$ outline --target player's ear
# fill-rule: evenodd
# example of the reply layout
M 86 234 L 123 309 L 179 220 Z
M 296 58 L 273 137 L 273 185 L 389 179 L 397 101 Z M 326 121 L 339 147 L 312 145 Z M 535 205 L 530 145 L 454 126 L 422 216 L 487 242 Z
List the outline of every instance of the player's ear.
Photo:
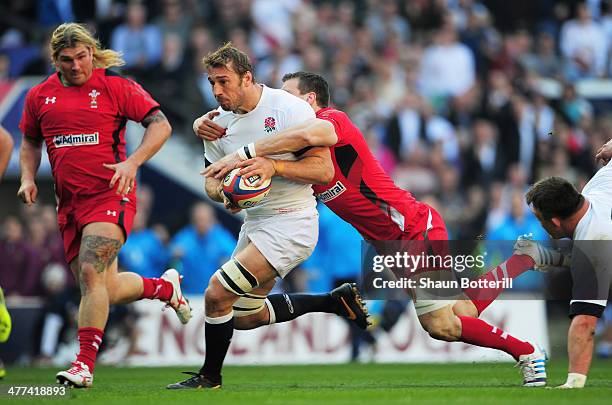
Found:
M 316 93 L 312 92 L 308 92 L 310 93 L 307 93 L 306 101 L 311 105 L 316 103 Z
M 561 219 L 556 217 L 552 217 L 554 218 L 551 218 L 551 222 L 558 228 L 562 227 L 561 226 Z
M 244 73 L 242 77 L 242 81 L 244 86 L 252 85 L 253 83 L 253 77 L 252 72 L 248 71 Z

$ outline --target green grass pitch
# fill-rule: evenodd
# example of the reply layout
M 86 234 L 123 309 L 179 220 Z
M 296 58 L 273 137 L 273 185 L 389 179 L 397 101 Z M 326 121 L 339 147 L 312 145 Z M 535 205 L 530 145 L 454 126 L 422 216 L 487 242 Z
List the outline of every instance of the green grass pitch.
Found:
M 318 366 L 270 366 L 226 367 L 224 371 L 224 385 L 221 390 L 207 391 L 198 390 L 172 391 L 164 389 L 165 385 L 183 379 L 184 375 L 179 373 L 183 368 L 134 368 L 96 367 L 94 388 L 85 390 L 70 390 L 69 404 L 190 404 L 194 403 L 213 404 L 314 404 L 318 405 L 335 404 L 467 404 L 474 405 L 531 403 L 544 404 L 570 404 L 574 405 L 592 403 L 610 404 L 612 396 L 612 361 L 597 361 L 593 365 L 586 389 L 570 391 L 520 387 L 520 372 L 510 364 L 471 363 L 467 364 L 361 364 Z M 57 369 L 12 368 L 0 384 L 4 387 L 11 385 L 51 384 Z M 549 383 L 555 386 L 565 381 L 567 364 L 560 361 L 549 363 Z M 63 399 L 11 399 L 2 395 L 0 403 L 33 404 L 59 404 Z

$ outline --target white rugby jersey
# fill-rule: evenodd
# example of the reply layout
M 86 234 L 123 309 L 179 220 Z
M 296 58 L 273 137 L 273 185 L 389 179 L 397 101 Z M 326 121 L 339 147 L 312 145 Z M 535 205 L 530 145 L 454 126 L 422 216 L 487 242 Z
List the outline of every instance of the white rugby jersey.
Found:
M 612 161 L 605 166 L 601 168 L 585 186 L 582 193 L 590 203 L 589 209 L 579 222 L 576 227 L 573 238 L 575 240 L 612 240 Z
M 216 123 L 227 129 L 225 136 L 215 141 L 204 141 L 205 155 L 206 160 L 213 163 L 225 156 L 236 151 L 240 147 L 275 134 L 280 131 L 296 125 L 316 116 L 309 104 L 285 91 L 264 86 L 259 102 L 253 110 L 245 114 L 238 114 L 218 108 L 221 114 L 213 119 Z M 247 210 L 247 216 L 254 216 L 271 215 L 296 211 L 315 207 L 316 203 L 311 185 L 299 183 L 275 175 L 272 180 L 270 193 L 264 200 L 254 207 Z M 297 160 L 293 153 L 269 156 L 269 157 L 285 160 Z

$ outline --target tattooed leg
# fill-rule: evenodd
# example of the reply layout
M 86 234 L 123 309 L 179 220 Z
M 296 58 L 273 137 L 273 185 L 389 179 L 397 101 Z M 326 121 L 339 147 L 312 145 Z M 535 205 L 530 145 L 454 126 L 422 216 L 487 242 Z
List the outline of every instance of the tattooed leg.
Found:
M 83 230 L 78 260 L 78 279 L 81 292 L 81 301 L 79 309 L 79 317 L 78 321 L 79 327 L 94 327 L 100 329 L 104 329 L 108 317 L 109 305 L 109 296 L 106 284 L 107 269 L 113 264 L 123 243 L 123 235 L 121 229 L 116 224 L 106 223 L 93 223 L 87 225 Z

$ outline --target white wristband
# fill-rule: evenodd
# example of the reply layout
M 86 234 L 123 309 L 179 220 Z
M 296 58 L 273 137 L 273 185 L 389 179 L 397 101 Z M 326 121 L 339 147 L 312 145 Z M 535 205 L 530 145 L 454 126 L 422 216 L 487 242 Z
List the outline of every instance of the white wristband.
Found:
M 255 147 L 254 143 L 249 143 L 249 144 L 239 148 L 236 152 L 242 161 L 254 158 L 256 157 L 255 148 Z

